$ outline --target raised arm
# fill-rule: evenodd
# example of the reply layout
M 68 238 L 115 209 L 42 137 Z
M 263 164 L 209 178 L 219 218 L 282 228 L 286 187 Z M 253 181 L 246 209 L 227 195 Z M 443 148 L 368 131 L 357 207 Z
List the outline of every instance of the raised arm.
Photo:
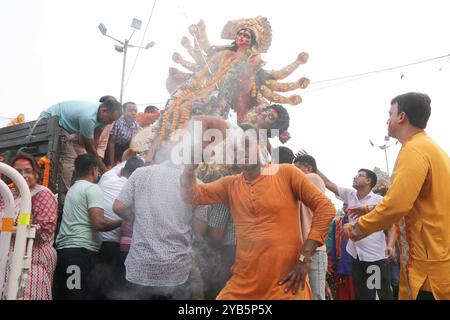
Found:
M 190 55 L 195 61 L 197 65 L 204 65 L 204 60 L 203 60 L 201 51 L 200 51 L 198 46 L 193 47 L 190 41 L 187 37 L 183 37 L 181 41 L 181 45 L 187 50 Z
M 301 103 L 302 102 L 302 98 L 298 95 L 292 95 L 288 97 L 285 97 L 281 95 L 274 92 L 266 86 L 264 84 L 260 89 L 262 96 L 269 100 L 269 101 L 281 104 L 285 104 L 296 105 Z
M 333 182 L 324 174 L 317 168 L 317 172 L 316 173 L 321 177 L 325 184 L 326 188 L 332 192 L 337 196 L 339 196 L 338 186 Z M 308 155 L 308 154 L 305 150 L 301 150 L 296 153 L 296 157 L 304 155 Z
M 196 25 L 194 24 L 189 27 L 189 31 L 193 37 L 194 36 L 198 41 L 199 45 L 204 52 L 208 52 L 211 46 L 206 33 L 206 27 L 203 20 L 199 20 L 199 21 Z
M 198 205 L 204 205 L 218 203 L 228 203 L 228 195 L 227 186 L 230 181 L 230 177 L 225 177 L 211 183 L 205 184 L 198 184 L 196 177 L 196 169 L 198 164 L 193 165 L 185 165 L 184 171 L 180 179 L 180 187 L 183 200 L 187 203 Z
M 275 80 L 267 80 L 266 83 L 267 87 L 268 87 L 273 91 L 282 92 L 286 92 L 295 90 L 301 88 L 301 89 L 305 89 L 310 84 L 310 80 L 305 77 L 301 78 L 295 82 L 287 82 L 285 83 L 279 82 Z
M 183 173 L 180 179 L 181 193 L 183 200 L 188 203 L 193 203 L 194 199 L 194 195 L 192 194 L 191 189 L 195 188 L 197 186 L 196 171 L 197 167 L 198 169 L 198 164 L 193 164 L 191 165 L 187 164 L 189 165 L 185 165 Z
M 285 67 L 279 70 L 272 70 L 271 73 L 273 77 L 277 80 L 280 80 L 285 78 L 292 74 L 300 65 L 304 64 L 308 61 L 309 57 L 309 53 L 303 52 L 298 55 L 296 60 L 292 63 Z
M 177 63 L 181 65 L 187 69 L 192 72 L 196 72 L 198 68 L 198 65 L 194 63 L 190 62 L 186 60 L 177 52 L 175 52 L 172 57 L 172 60 Z
M 333 182 L 318 169 L 317 172 L 317 174 L 321 177 L 325 184 L 326 188 L 332 192 L 337 196 L 339 196 L 338 186 Z

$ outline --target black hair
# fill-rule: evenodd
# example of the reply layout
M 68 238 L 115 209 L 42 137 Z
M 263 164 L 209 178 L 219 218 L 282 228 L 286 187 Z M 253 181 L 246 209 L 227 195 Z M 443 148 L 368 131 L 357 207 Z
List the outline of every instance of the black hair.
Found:
M 123 175 L 128 177 L 137 169 L 144 166 L 144 162 L 142 159 L 135 156 L 128 158 L 125 165 L 123 169 Z
M 409 92 L 398 96 L 392 99 L 391 104 L 398 103 L 398 113 L 405 112 L 406 115 L 409 121 L 413 126 L 421 129 L 425 129 L 431 113 L 431 100 L 429 96 L 425 94 L 421 93 L 413 92 Z
M 377 183 L 377 175 L 372 171 L 368 169 L 362 168 L 357 171 L 359 172 L 365 172 L 368 177 L 371 181 L 371 188 L 374 188 Z
M 278 129 L 280 134 L 281 133 L 285 131 L 289 128 L 290 121 L 290 117 L 288 111 L 281 105 L 277 104 L 273 104 L 266 107 L 261 111 L 264 112 L 270 109 L 273 109 L 277 111 L 278 118 L 277 116 L 277 118 L 274 122 L 271 127 L 271 129 Z M 270 131 L 269 129 L 268 135 L 270 138 Z
M 129 104 L 130 105 L 136 105 L 136 103 L 134 102 L 129 101 L 129 102 L 124 103 L 123 106 L 123 112 L 125 112 Z
M 298 163 L 302 165 L 307 165 L 311 166 L 312 170 L 312 172 L 317 173 L 317 166 L 316 161 L 313 156 L 307 155 L 300 155 L 296 157 L 293 162 L 296 163 Z
M 278 163 L 281 164 L 285 163 L 288 164 L 292 164 L 293 161 L 295 156 L 294 155 L 293 151 L 291 149 L 284 146 L 280 146 L 272 150 L 272 156 L 274 153 L 275 155 L 277 151 L 279 155 L 278 159 Z
M 106 108 L 110 114 L 112 114 L 116 112 L 122 113 L 122 107 L 121 103 L 116 100 L 108 99 L 107 99 L 99 106 L 102 107 L 102 106 Z
M 159 110 L 156 106 L 150 105 L 146 107 L 144 111 L 144 113 L 159 112 Z
M 230 46 L 216 46 L 218 47 L 213 46 L 211 49 L 214 51 L 212 52 L 217 52 L 225 50 L 237 51 L 238 49 L 238 45 L 237 47 L 236 41 L 233 41 Z M 258 48 L 259 45 L 258 44 L 256 36 L 253 30 L 249 29 L 244 27 L 244 28 L 239 29 L 236 33 L 236 37 L 240 31 L 245 30 L 249 31 L 251 36 L 251 43 L 250 47 L 253 47 Z
M 41 175 L 40 168 L 36 159 L 34 156 L 28 153 L 24 152 L 20 152 L 14 156 L 9 162 L 11 167 L 14 167 L 15 162 L 17 162 L 19 160 L 24 160 L 29 161 L 35 174 L 37 174 L 38 178 L 36 179 L 39 181 L 41 177 Z
M 103 103 L 104 102 L 108 100 L 113 100 L 117 101 L 117 100 L 114 96 L 110 95 L 104 95 L 106 96 L 102 96 L 99 100 L 99 102 Z
M 91 169 L 96 168 L 98 168 L 98 164 L 96 156 L 90 153 L 86 153 L 86 154 L 79 155 L 75 160 L 75 176 L 79 178 L 79 177 L 83 177 L 87 175 Z

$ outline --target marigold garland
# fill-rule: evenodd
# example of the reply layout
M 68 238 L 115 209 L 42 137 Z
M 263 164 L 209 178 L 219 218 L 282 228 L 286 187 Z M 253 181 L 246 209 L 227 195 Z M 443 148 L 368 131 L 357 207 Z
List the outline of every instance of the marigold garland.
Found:
M 44 175 L 42 185 L 48 188 L 50 175 L 50 171 L 51 161 L 46 157 L 44 156 L 39 159 L 38 163 L 40 167 L 44 166 Z

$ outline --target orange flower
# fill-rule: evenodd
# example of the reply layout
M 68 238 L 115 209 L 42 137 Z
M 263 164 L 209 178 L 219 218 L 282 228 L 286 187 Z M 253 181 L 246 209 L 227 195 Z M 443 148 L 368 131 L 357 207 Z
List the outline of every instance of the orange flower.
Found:
M 39 166 L 44 166 L 44 175 L 42 185 L 43 185 L 48 188 L 50 176 L 50 171 L 51 161 L 47 158 L 44 156 L 40 158 L 38 162 Z

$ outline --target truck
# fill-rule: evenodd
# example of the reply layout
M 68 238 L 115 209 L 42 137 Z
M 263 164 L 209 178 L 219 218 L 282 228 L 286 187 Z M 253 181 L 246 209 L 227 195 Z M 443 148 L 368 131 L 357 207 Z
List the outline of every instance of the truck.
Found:
M 58 182 L 58 167 L 60 151 L 61 135 L 61 130 L 59 126 L 59 118 L 55 116 L 56 117 L 40 118 L 37 120 L 0 128 L 0 162 L 6 162 L 19 152 L 26 152 L 34 156 L 37 160 L 44 159 L 46 163 L 50 166 L 47 176 L 46 186 L 54 193 L 59 195 Z M 42 174 L 45 170 L 44 166 L 41 168 Z M 8 183 L 11 181 L 5 181 Z

